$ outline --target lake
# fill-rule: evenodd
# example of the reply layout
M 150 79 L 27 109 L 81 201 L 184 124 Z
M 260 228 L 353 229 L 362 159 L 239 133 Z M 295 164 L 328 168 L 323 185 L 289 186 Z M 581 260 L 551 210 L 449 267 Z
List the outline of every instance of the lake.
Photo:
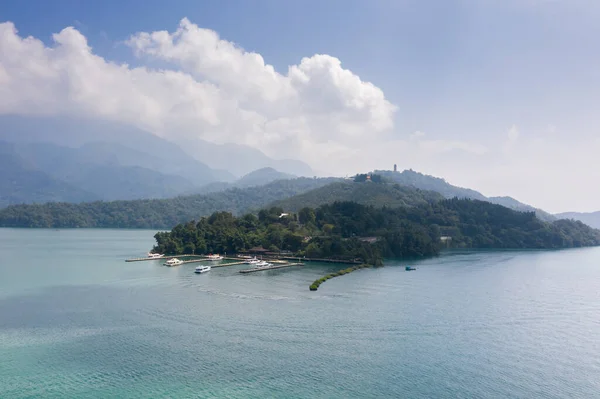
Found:
M 412 263 L 418 270 L 406 273 L 403 262 L 388 261 L 384 268 L 362 270 L 324 282 L 316 293 L 307 288 L 317 277 L 347 266 L 315 265 L 248 274 L 237 273 L 245 266 L 222 267 L 201 275 L 193 274 L 194 264 L 171 268 L 161 266 L 161 261 L 125 263 L 124 259 L 143 255 L 152 247 L 154 231 L 126 230 L 54 230 L 0 229 L 0 398 L 268 398 L 600 398 L 600 248 L 542 252 L 448 252 L 439 257 Z

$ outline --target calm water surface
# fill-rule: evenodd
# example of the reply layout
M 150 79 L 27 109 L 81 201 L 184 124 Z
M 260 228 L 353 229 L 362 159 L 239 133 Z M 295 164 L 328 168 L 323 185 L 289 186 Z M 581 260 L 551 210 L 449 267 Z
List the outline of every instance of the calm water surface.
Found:
M 400 262 L 390 262 L 383 269 L 363 270 L 325 282 L 317 292 L 309 292 L 308 285 L 318 277 L 337 268 L 330 265 L 317 265 L 244 275 L 237 273 L 243 266 L 214 269 L 205 275 L 194 275 L 194 264 L 173 268 L 160 266 L 160 261 L 125 263 L 124 258 L 143 255 L 152 245 L 154 231 L 105 230 L 28 230 L 0 229 L 0 398 L 215 398 L 393 398 L 600 398 L 600 249 L 536 252 L 455 253 L 416 263 L 417 271 L 405 272 Z

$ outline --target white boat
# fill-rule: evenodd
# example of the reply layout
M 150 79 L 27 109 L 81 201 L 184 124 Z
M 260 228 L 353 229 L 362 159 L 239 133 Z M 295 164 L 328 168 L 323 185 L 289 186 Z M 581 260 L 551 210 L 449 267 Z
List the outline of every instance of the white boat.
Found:
M 262 261 L 260 260 L 255 257 L 254 258 L 248 259 L 244 261 L 244 264 L 249 264 L 254 265 Z
M 163 264 L 166 266 L 178 266 L 182 264 L 184 262 L 176 258 L 173 258 L 168 260 Z
M 165 255 L 162 254 L 154 253 L 148 253 L 147 256 L 148 258 L 155 259 L 161 258 Z
M 265 267 L 273 265 L 263 260 L 261 260 L 253 265 L 256 267 Z
M 214 261 L 223 260 L 224 258 L 225 257 L 218 255 L 220 254 L 211 254 L 209 255 L 208 256 L 208 260 Z
M 209 266 L 199 266 L 195 268 L 195 273 L 203 273 L 207 272 L 211 270 L 211 267 Z

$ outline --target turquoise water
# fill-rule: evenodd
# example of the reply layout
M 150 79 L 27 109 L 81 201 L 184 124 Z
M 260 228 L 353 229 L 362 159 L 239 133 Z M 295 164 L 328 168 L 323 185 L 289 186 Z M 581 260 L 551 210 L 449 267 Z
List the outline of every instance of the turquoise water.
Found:
M 393 398 L 600 398 L 600 248 L 550 252 L 454 253 L 416 263 L 417 271 L 405 272 L 401 263 L 389 262 L 385 268 L 360 271 L 325 282 L 316 293 L 307 288 L 314 279 L 338 268 L 330 265 L 316 265 L 243 275 L 237 272 L 244 266 L 215 269 L 204 275 L 193 274 L 194 264 L 173 268 L 161 267 L 159 261 L 124 263 L 125 258 L 143 255 L 153 245 L 153 231 L 103 230 L 24 230 L 0 229 L 0 398 L 212 398 Z

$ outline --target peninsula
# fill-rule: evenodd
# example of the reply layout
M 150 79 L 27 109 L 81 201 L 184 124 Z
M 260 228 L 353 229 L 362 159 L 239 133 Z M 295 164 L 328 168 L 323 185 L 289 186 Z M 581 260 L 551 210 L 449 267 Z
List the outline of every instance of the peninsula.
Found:
M 177 225 L 169 232 L 155 233 L 156 244 L 154 251 L 170 255 L 186 254 L 226 253 L 231 254 L 247 252 L 254 248 L 259 247 L 274 254 L 284 253 L 288 256 L 327 259 L 351 260 L 364 265 L 382 266 L 384 258 L 419 258 L 437 255 L 442 248 L 521 249 L 554 249 L 600 245 L 600 232 L 580 222 L 569 220 L 545 222 L 537 218 L 534 212 L 519 212 L 484 201 L 461 199 L 450 199 L 407 207 L 376 207 L 345 201 L 320 206 L 316 208 L 302 208 L 296 213 L 286 213 L 283 208 L 274 207 L 238 217 L 226 212 L 217 212 L 208 217 Z M 352 267 L 337 275 L 342 275 L 358 268 Z

